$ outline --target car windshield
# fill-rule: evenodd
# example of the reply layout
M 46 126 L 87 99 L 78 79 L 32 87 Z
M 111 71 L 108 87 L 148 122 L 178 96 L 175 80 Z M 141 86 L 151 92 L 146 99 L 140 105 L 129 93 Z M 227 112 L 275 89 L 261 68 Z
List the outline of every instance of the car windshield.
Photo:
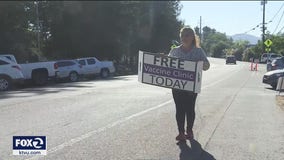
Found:
M 12 61 L 11 57 L 7 56 L 5 56 L 6 58 Z
M 0 65 L 5 65 L 9 64 L 9 63 L 1 59 L 0 60 Z
M 271 55 L 271 58 L 275 58 L 280 56 L 279 55 Z
M 284 0 L 218 1 L 169 0 L 163 1 L 154 0 L 122 1 L 37 0 L 7 0 L 0 3 L 0 160 L 15 160 L 19 159 L 74 160 L 284 160 L 284 56 Z

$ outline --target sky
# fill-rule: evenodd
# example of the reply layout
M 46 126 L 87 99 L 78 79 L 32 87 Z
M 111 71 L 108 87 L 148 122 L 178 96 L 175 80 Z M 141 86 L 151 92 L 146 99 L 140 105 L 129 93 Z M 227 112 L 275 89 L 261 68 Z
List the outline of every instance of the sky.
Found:
M 262 32 L 260 26 L 254 30 L 248 31 L 255 27 L 259 24 L 262 24 L 262 13 L 263 8 L 259 1 L 181 1 L 182 7 L 181 13 L 178 19 L 184 20 L 185 24 L 190 26 L 193 28 L 199 25 L 201 15 L 202 19 L 202 26 L 209 26 L 210 28 L 214 28 L 218 31 L 230 35 L 245 33 L 253 35 L 259 37 L 261 37 Z M 281 30 L 282 27 L 284 27 L 284 1 L 269 1 L 268 1 L 265 7 L 266 10 L 265 15 L 266 22 L 273 21 L 267 24 L 267 30 L 271 33 L 276 33 Z M 279 22 L 278 28 L 276 27 Z M 282 9 L 279 11 L 280 7 Z M 282 14 L 283 18 L 281 19 Z M 281 31 L 284 32 L 284 29 Z

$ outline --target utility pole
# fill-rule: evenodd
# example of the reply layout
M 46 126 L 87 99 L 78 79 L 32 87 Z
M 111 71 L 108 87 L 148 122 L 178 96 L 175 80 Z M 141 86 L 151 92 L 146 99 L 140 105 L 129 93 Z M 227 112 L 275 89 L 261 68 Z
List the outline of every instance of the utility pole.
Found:
M 263 5 L 263 15 L 262 30 L 262 55 L 265 51 L 265 43 L 264 45 L 265 37 L 265 28 L 266 30 L 265 25 L 265 5 L 267 2 L 267 0 L 261 0 L 261 5 Z
M 200 44 L 202 41 L 202 17 L 200 15 Z

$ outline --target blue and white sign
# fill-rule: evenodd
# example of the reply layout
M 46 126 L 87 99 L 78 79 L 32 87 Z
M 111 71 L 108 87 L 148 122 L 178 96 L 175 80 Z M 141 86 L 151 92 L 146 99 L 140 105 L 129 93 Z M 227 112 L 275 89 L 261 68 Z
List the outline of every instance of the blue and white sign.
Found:
M 201 83 L 203 63 L 202 61 L 198 62 L 189 61 L 177 58 L 170 57 L 160 54 L 151 53 L 147 52 L 139 51 L 138 75 L 138 81 L 142 83 L 159 86 L 169 88 L 179 89 L 181 90 L 192 91 L 196 93 L 199 93 L 201 89 Z
M 13 136 L 13 155 L 46 155 L 46 136 Z

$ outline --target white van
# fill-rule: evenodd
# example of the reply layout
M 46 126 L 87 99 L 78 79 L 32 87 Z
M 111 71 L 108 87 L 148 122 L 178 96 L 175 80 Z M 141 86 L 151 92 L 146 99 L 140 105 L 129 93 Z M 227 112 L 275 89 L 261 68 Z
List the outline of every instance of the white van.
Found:
M 279 57 L 281 57 L 281 56 L 275 53 L 264 53 L 263 55 L 262 53 L 261 59 L 262 60 L 259 62 L 264 63 L 270 62 Z
M 263 63 L 267 63 L 267 61 L 268 53 L 263 53 L 265 54 L 262 54 L 260 62 Z

